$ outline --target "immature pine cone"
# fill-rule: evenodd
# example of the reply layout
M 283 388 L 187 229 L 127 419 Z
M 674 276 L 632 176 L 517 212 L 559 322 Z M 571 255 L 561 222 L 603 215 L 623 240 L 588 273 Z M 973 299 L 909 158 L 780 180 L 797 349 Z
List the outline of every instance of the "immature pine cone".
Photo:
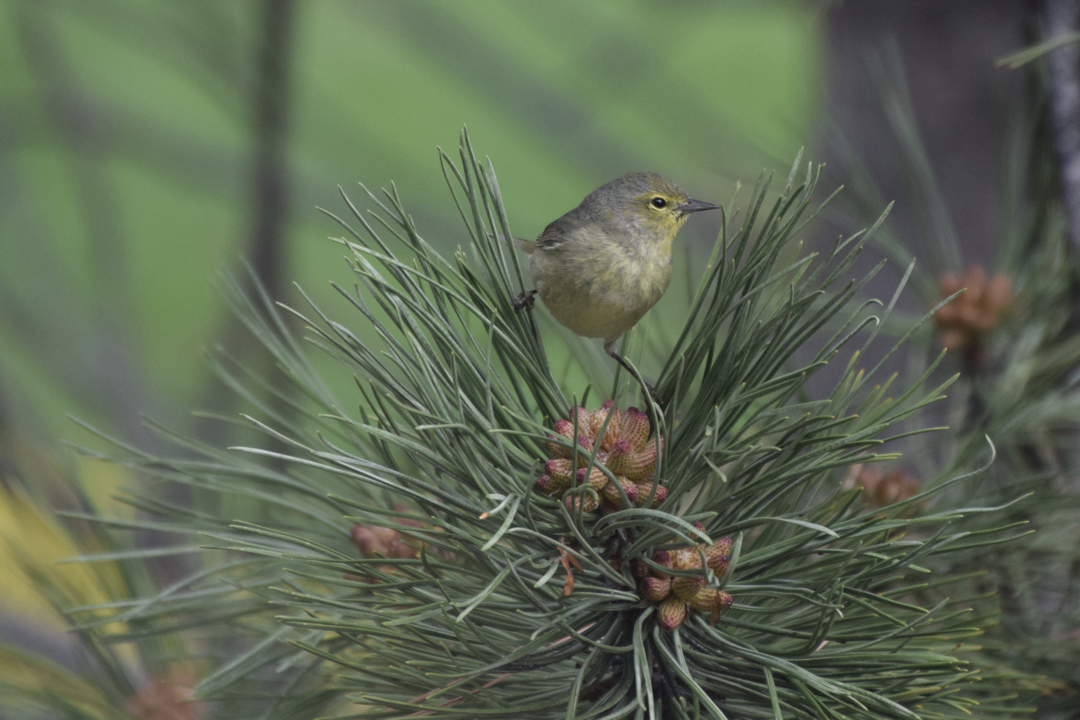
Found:
M 570 506 L 576 498 L 584 498 L 584 511 L 594 511 L 602 502 L 605 507 L 615 510 L 623 507 L 622 494 L 637 507 L 644 507 L 652 497 L 651 507 L 656 507 L 666 499 L 667 489 L 662 486 L 652 487 L 658 458 L 658 448 L 663 449 L 663 437 L 649 438 L 650 426 L 647 415 L 633 406 L 622 412 L 609 400 L 600 409 L 589 411 L 579 407 L 571 410 L 569 418 L 557 420 L 554 428 L 557 433 L 547 445 L 550 460 L 544 466 L 545 474 L 536 480 L 537 489 L 550 496 L 561 498 L 568 488 L 588 484 L 597 494 L 599 501 L 588 495 L 575 495 L 565 499 Z M 616 478 L 618 487 L 596 466 L 586 473 L 590 452 L 598 445 L 595 463 L 604 465 Z M 573 441 L 576 418 L 578 432 L 576 442 L 579 449 L 575 463 L 571 449 L 555 440 L 562 439 Z M 607 425 L 603 438 L 597 439 L 606 419 Z
M 920 492 L 923 485 L 918 478 L 907 474 L 899 468 L 886 473 L 874 465 L 859 463 L 851 466 L 844 481 L 844 489 L 863 487 L 865 501 L 871 508 L 882 508 L 895 503 L 907 500 Z
M 681 625 L 692 610 L 708 613 L 710 622 L 715 624 L 723 611 L 732 606 L 733 600 L 731 595 L 714 587 L 705 585 L 706 579 L 704 572 L 699 575 L 671 575 L 651 569 L 642 562 L 636 560 L 632 565 L 632 572 L 638 579 L 639 591 L 645 600 L 658 605 L 658 615 L 661 626 L 668 630 L 673 630 Z M 673 570 L 703 570 L 702 555 L 707 566 L 719 580 L 726 573 L 732 542 L 728 536 L 711 545 L 701 545 L 669 551 L 661 550 L 654 554 L 653 559 L 657 564 Z
M 420 551 L 424 544 L 420 541 L 407 536 L 392 528 L 376 525 L 366 525 L 354 524 L 350 531 L 350 538 L 363 558 L 412 559 L 419 557 Z M 415 527 L 422 527 L 421 523 L 415 519 L 398 517 L 395 521 L 400 525 Z M 394 572 L 394 564 L 379 564 L 374 567 L 382 572 Z M 363 581 L 370 580 L 348 573 L 347 578 Z M 395 510 L 405 512 L 408 508 L 398 505 Z
M 936 323 L 941 332 L 940 343 L 945 349 L 956 350 L 967 346 L 978 336 L 993 329 L 1014 298 L 1012 282 L 1006 274 L 999 273 L 988 282 L 981 267 L 977 266 L 968 270 L 963 279 L 952 273 L 944 273 L 939 280 L 940 297 L 944 298 L 966 288 L 965 292 L 937 311 L 934 317 Z

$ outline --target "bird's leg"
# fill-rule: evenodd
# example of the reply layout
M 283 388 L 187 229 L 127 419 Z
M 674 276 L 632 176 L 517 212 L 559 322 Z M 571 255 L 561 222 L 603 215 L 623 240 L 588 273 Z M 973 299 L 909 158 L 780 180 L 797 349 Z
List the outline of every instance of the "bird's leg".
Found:
M 524 309 L 531 311 L 533 309 L 535 302 L 535 297 L 538 291 L 534 289 L 520 294 L 512 302 L 512 307 L 517 311 Z
M 638 378 L 638 373 L 634 367 L 618 354 L 613 345 L 610 348 L 606 342 L 605 345 L 605 349 L 611 357 L 615 359 L 620 365 L 630 373 L 632 377 Z
M 663 410 L 663 405 L 654 387 L 646 381 L 640 374 L 635 367 L 619 355 L 615 348 L 616 339 L 605 341 L 604 346 L 605 351 L 612 357 L 634 378 L 640 383 L 645 390 L 650 400 L 661 410 Z

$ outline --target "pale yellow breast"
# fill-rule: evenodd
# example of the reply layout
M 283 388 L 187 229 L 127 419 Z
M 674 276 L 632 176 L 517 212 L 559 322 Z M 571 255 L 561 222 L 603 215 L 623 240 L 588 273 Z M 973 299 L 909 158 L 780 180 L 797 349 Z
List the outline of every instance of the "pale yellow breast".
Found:
M 549 251 L 539 250 L 530 256 L 530 268 L 540 298 L 559 322 L 579 335 L 613 340 L 629 330 L 660 298 L 668 286 L 671 276 L 671 243 L 654 243 L 635 253 L 609 241 L 599 242 L 595 240 L 590 243 L 568 243 Z

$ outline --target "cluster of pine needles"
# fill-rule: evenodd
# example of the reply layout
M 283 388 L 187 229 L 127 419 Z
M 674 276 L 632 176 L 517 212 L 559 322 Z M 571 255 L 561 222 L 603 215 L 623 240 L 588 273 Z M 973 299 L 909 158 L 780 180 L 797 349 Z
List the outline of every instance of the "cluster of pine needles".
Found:
M 870 368 L 861 364 L 904 286 L 885 304 L 861 299 L 870 275 L 851 281 L 852 265 L 874 229 L 839 238 L 826 253 L 800 255 L 799 236 L 826 203 L 811 203 L 820 169 L 797 161 L 782 190 L 763 176 L 740 214 L 725 206 L 721 230 L 680 333 L 641 408 L 657 458 L 627 485 L 605 463 L 604 426 L 583 446 L 574 425 L 619 394 L 619 374 L 609 391 L 560 386 L 553 375 L 533 313 L 515 311 L 513 301 L 527 286 L 520 259 L 500 237 L 513 237 L 491 162 L 480 163 L 464 133 L 457 162 L 442 153 L 441 164 L 471 244 L 447 259 L 422 237 L 395 190 L 368 196 L 375 209 L 364 213 L 345 197 L 350 219 L 337 218 L 357 285 L 338 288 L 353 314 L 337 320 L 311 302 L 305 310 L 285 308 L 226 281 L 233 309 L 276 361 L 272 377 L 250 372 L 222 354 L 216 369 L 252 410 L 243 420 L 260 441 L 224 450 L 170 435 L 185 451 L 169 459 L 126 448 L 121 459 L 146 477 L 220 499 L 220 512 L 199 511 L 147 492 L 130 498 L 151 528 L 195 537 L 204 562 L 185 579 L 131 601 L 82 609 L 74 615 L 84 628 L 113 628 L 101 642 L 126 642 L 188 634 L 190 653 L 214 652 L 197 693 L 226 702 L 257 701 L 260 717 L 613 718 L 852 718 L 965 718 L 1004 706 L 1010 696 L 1009 682 L 991 682 L 970 655 L 992 617 L 941 590 L 956 578 L 930 571 L 938 555 L 1000 543 L 1011 535 L 988 524 L 975 533 L 957 523 L 993 508 L 925 510 L 931 497 L 979 471 L 994 455 L 988 442 L 971 467 L 899 502 L 870 512 L 843 479 L 853 464 L 896 459 L 882 444 L 922 431 L 899 425 L 941 395 L 954 378 L 929 386 L 940 357 L 904 389 L 876 379 L 895 346 Z M 314 368 L 312 345 L 357 379 L 353 396 L 335 398 Z M 557 493 L 538 491 L 537 479 L 556 457 L 570 458 L 565 487 Z M 597 493 L 611 487 L 605 503 L 574 501 Z M 290 316 L 304 325 L 307 343 L 296 338 Z

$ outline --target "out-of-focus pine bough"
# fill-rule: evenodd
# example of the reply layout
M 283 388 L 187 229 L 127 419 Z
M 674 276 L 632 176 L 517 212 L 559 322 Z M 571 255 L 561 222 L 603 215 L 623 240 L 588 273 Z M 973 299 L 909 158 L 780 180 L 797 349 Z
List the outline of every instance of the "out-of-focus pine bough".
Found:
M 903 458 L 864 482 L 859 468 L 851 473 L 849 486 L 864 486 L 867 505 L 876 506 L 878 497 L 900 497 L 942 483 L 973 461 L 989 436 L 999 451 L 989 470 L 959 484 L 916 510 L 937 513 L 948 507 L 1010 503 L 1003 515 L 970 517 L 958 526 L 977 532 L 1006 523 L 1028 531 L 1016 542 L 986 547 L 974 542 L 930 563 L 936 571 L 962 578 L 981 612 L 1000 612 L 1000 619 L 981 640 L 983 665 L 997 664 L 1024 673 L 1040 718 L 1063 720 L 1080 712 L 1080 587 L 1076 550 L 1080 541 L 1077 434 L 1080 429 L 1080 395 L 1077 391 L 1080 339 L 1076 332 L 1076 260 L 1071 254 L 1055 176 L 1055 162 L 1047 118 L 1047 74 L 1042 64 L 1031 64 L 1031 115 L 1016 127 L 1005 149 L 1006 184 L 997 203 L 1003 222 L 993 271 L 964 257 L 919 138 L 898 61 L 876 65 L 885 116 L 897 139 L 895 157 L 905 159 L 904 174 L 912 179 L 907 202 L 936 210 L 923 216 L 928 221 L 908 236 L 887 220 L 873 240 L 891 258 L 903 262 L 915 254 L 940 260 L 918 265 L 911 281 L 925 309 L 963 290 L 954 302 L 938 309 L 930 326 L 912 336 L 905 356 L 910 374 L 917 377 L 938 360 L 942 347 L 951 350 L 936 374 L 961 373 L 947 400 L 932 411 L 936 420 L 950 426 L 950 432 L 905 440 Z M 842 166 L 848 181 L 846 217 L 858 223 L 880 199 L 871 175 L 849 151 Z M 886 333 L 906 333 L 906 323 L 895 321 L 885 326 Z

